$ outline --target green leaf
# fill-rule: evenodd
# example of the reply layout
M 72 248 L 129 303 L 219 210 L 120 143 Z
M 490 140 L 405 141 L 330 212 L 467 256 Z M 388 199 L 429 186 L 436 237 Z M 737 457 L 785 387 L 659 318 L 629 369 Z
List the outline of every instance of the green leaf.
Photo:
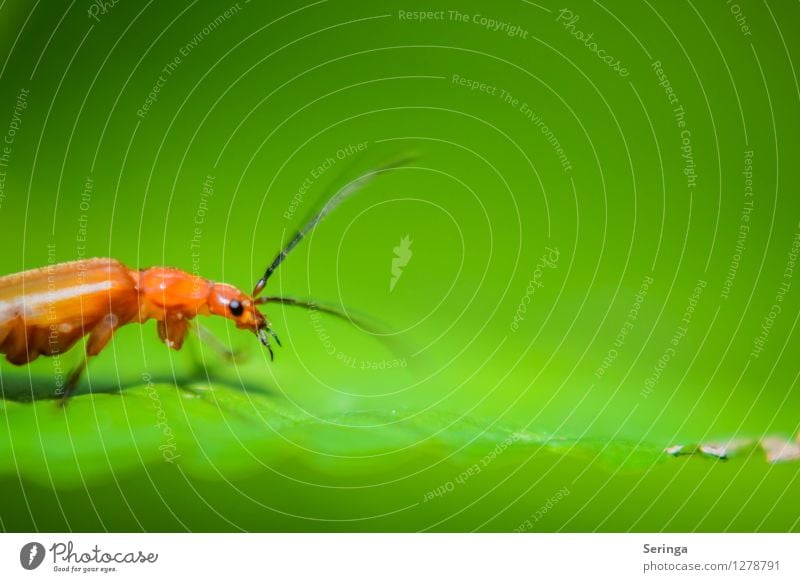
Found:
M 722 487 L 735 464 L 735 478 L 762 480 L 769 466 L 755 446 L 739 448 L 739 461 L 723 462 L 699 453 L 699 447 L 683 447 L 688 459 L 672 458 L 662 444 L 558 435 L 484 418 L 413 409 L 359 411 L 321 416 L 302 413 L 285 396 L 262 392 L 248 392 L 232 386 L 191 383 L 178 390 L 174 384 L 158 383 L 126 389 L 120 393 L 80 394 L 62 408 L 52 398 L 30 402 L 0 401 L 0 415 L 8 437 L 0 440 L 0 489 L 6 497 L 20 478 L 25 484 L 25 498 L 50 510 L 27 510 L 27 506 L 6 508 L 4 518 L 15 527 L 90 529 L 312 529 L 517 529 L 555 495 L 562 513 L 559 518 L 540 515 L 534 529 L 570 529 L 638 527 L 669 527 L 670 519 L 659 514 L 655 491 L 679 506 L 700 493 L 698 483 Z M 611 507 L 621 502 L 650 512 L 650 517 L 637 522 L 631 515 L 619 525 L 612 516 L 594 517 L 593 503 Z M 133 517 L 107 509 L 95 522 L 93 507 L 107 503 L 112 507 L 131 507 Z M 170 514 L 153 513 L 151 508 L 167 500 Z M 698 509 L 690 503 L 685 509 L 695 520 Z M 65 493 L 74 501 L 65 506 L 58 501 Z M 250 509 L 242 514 L 243 494 Z M 75 501 L 86 494 L 88 505 Z

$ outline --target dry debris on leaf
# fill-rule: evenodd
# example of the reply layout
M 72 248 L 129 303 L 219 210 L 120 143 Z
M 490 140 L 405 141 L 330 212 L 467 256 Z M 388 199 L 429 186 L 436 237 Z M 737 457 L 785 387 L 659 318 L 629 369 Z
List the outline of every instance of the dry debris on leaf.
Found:
M 760 439 L 744 438 L 739 438 L 726 441 L 718 441 L 692 445 L 673 445 L 663 449 L 666 453 L 673 456 L 692 455 L 700 454 L 720 459 L 727 459 L 739 453 L 746 449 L 758 446 L 762 449 L 768 462 L 772 463 L 794 461 L 800 460 L 800 433 L 795 440 L 788 440 L 784 437 L 776 436 L 764 437 Z

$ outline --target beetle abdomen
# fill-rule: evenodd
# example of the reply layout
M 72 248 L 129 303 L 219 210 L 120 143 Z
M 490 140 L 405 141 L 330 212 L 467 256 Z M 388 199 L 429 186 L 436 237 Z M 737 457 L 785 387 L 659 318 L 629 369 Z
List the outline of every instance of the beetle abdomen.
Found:
M 122 324 L 130 321 L 138 315 L 138 296 L 135 279 L 124 265 L 112 259 L 90 259 L 53 265 L 0 278 L 0 350 L 12 364 L 20 365 L 30 362 L 40 355 L 50 356 L 67 351 L 83 336 L 91 332 L 95 326 L 107 316 L 113 314 Z
M 4 330 L 0 331 L 0 353 L 4 353 L 8 361 L 15 365 L 23 365 L 32 361 L 40 355 L 51 356 L 64 353 L 70 349 L 84 334 L 80 327 L 71 327 L 67 329 L 56 324 L 46 327 L 34 326 L 26 328 L 21 320 L 13 320 Z

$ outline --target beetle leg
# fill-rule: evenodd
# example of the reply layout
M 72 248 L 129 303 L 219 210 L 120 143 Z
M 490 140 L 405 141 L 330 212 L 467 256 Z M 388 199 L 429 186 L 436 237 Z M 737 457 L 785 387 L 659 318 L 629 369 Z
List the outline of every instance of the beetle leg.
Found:
M 8 361 L 15 365 L 23 365 L 29 362 L 33 359 L 32 355 L 34 351 L 29 349 L 29 337 L 24 320 L 20 317 L 16 317 L 5 324 L 0 332 L 0 353 L 5 354 Z
M 3 325 L 0 325 L 0 346 L 1 348 L 6 339 L 11 333 L 11 321 Z
M 110 314 L 101 320 L 99 324 L 92 329 L 86 344 L 85 356 L 73 370 L 70 374 L 60 401 L 61 406 L 64 406 L 76 388 L 84 370 L 87 367 L 88 359 L 100 353 L 106 346 L 111 339 L 118 326 L 119 321 L 116 315 Z
M 240 350 L 232 350 L 206 327 L 194 319 L 193 324 L 194 330 L 201 342 L 205 343 L 211 349 L 221 358 L 231 361 L 235 359 L 242 359 L 244 352 Z
M 61 396 L 60 403 L 61 407 L 65 406 L 78 384 L 81 376 L 87 365 L 87 357 L 84 357 L 75 367 L 71 372 L 64 386 L 64 390 Z
M 158 330 L 159 338 L 170 348 L 176 350 L 180 350 L 183 344 L 188 328 L 187 320 L 183 318 L 171 317 L 167 319 L 158 321 Z

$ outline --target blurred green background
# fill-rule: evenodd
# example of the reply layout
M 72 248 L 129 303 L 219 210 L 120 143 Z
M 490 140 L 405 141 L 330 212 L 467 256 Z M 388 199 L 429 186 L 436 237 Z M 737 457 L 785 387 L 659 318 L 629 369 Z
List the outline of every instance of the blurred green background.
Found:
M 2 530 L 295 531 L 795 531 L 800 529 L 800 463 L 769 464 L 756 446 L 727 461 L 664 456 L 667 445 L 798 435 L 798 276 L 794 263 L 800 226 L 798 149 L 800 90 L 797 79 L 799 6 L 780 2 L 571 2 L 367 2 L 27 2 L 7 0 L 0 7 L 0 132 L 5 134 L 0 200 L 1 274 L 92 256 L 111 256 L 134 268 L 166 264 L 249 290 L 278 250 L 324 198 L 361 173 L 406 151 L 418 154 L 411 165 L 389 172 L 346 203 L 288 258 L 270 284 L 271 292 L 337 303 L 384 323 L 394 334 L 385 342 L 337 320 L 272 305 L 266 311 L 284 344 L 272 364 L 251 336 L 224 322 L 207 322 L 222 341 L 246 354 L 231 365 L 191 339 L 182 352 L 170 352 L 158 341 L 154 323 L 124 328 L 92 365 L 79 394 L 63 411 L 52 402 L 54 361 L 42 358 L 24 369 L 1 362 L 0 489 Z M 66 367 L 78 360 L 78 348 L 63 358 Z

